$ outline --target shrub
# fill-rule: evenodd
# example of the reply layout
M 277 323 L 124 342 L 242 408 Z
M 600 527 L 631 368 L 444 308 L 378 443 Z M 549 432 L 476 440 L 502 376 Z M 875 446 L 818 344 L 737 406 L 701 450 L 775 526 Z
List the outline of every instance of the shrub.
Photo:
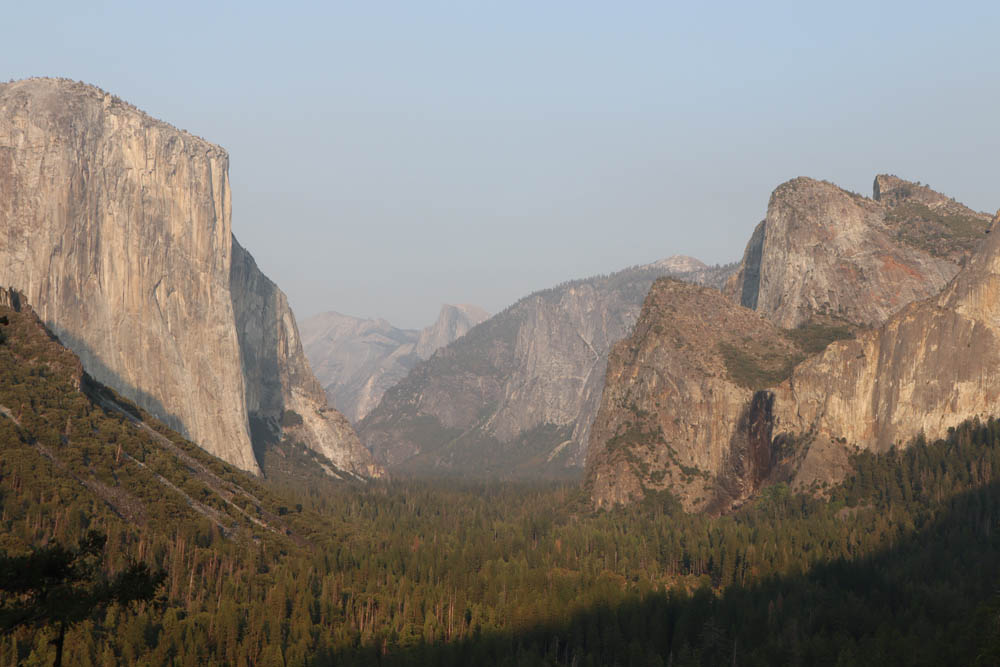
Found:
M 281 426 L 284 428 L 288 428 L 298 426 L 303 424 L 303 419 L 301 415 L 292 410 L 285 410 L 282 415 L 281 422 Z

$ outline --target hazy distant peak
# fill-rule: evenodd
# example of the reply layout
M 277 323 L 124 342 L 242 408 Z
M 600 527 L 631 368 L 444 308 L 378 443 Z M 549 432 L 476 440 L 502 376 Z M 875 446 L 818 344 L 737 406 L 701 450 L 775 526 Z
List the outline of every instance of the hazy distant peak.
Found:
M 490 317 L 488 312 L 480 307 L 468 304 L 443 304 L 436 322 L 422 331 L 415 347 L 416 354 L 423 359 L 429 358 L 436 350 L 447 345 L 463 335 L 470 329 Z
M 464 314 L 468 320 L 478 323 L 490 317 L 490 313 L 484 309 L 474 304 L 443 304 L 439 318 L 440 319 L 445 316 L 446 309 L 452 308 L 457 310 Z
M 368 319 L 349 316 L 332 311 L 318 314 L 304 321 L 300 329 L 305 351 L 316 374 L 326 390 L 328 399 L 352 420 L 360 420 L 377 404 L 385 390 L 400 380 L 419 360 L 428 358 L 438 349 L 450 343 L 490 316 L 479 306 L 468 304 L 443 304 L 435 322 L 422 330 L 399 329 L 383 319 Z
M 658 260 L 642 268 L 652 268 L 681 273 L 702 270 L 708 268 L 706 264 L 696 258 L 684 255 L 674 255 L 667 258 Z
M 318 324 L 329 325 L 333 325 L 348 321 L 353 322 L 362 319 L 334 311 L 327 311 L 312 316 L 306 319 L 312 321 Z

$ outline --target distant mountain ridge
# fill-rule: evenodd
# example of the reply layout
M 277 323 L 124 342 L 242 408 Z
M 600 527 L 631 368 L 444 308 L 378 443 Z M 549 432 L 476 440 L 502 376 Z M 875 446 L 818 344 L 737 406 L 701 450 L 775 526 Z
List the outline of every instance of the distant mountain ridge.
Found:
M 429 358 L 435 351 L 459 338 L 475 325 L 488 318 L 489 314 L 480 307 L 466 304 L 456 305 L 444 304 L 435 323 L 421 330 L 400 329 L 381 319 L 363 319 L 332 312 L 321 313 L 303 321 L 301 328 L 305 352 L 331 403 L 354 422 L 360 421 L 378 402 L 387 389 L 402 379 L 419 361 Z
M 359 434 L 378 459 L 399 471 L 430 474 L 517 477 L 565 476 L 577 474 L 583 465 L 587 435 L 602 390 L 609 346 L 629 333 L 651 283 L 666 274 L 718 287 L 724 283 L 735 267 L 709 267 L 687 257 L 632 267 L 610 275 L 570 281 L 529 295 L 476 327 L 420 364 L 386 393 L 376 408 L 358 425 Z M 673 266 L 695 269 L 691 271 L 672 271 Z

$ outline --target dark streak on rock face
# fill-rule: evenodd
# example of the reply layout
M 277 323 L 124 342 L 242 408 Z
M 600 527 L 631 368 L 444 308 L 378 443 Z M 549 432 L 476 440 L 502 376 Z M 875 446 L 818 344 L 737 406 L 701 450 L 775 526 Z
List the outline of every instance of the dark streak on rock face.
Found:
M 740 303 L 745 307 L 752 309 L 756 309 L 758 301 L 762 255 L 766 230 L 766 221 L 762 221 L 755 229 L 747 246 Z
M 773 467 L 774 461 L 772 446 L 774 394 L 770 391 L 761 390 L 754 393 L 747 416 L 746 433 L 751 469 L 748 477 L 753 491 L 758 490 L 763 482 L 768 478 Z
M 9 289 L 0 287 L 0 305 L 8 307 L 17 312 L 21 312 L 22 308 L 21 303 L 23 296 L 20 292 L 12 288 Z
M 725 467 L 718 479 L 716 500 L 710 506 L 710 511 L 723 512 L 739 505 L 761 488 L 769 478 L 776 461 L 775 451 L 772 445 L 775 394 L 767 390 L 760 390 L 755 392 L 750 401 L 743 410 L 736 430 L 731 438 L 729 453 Z

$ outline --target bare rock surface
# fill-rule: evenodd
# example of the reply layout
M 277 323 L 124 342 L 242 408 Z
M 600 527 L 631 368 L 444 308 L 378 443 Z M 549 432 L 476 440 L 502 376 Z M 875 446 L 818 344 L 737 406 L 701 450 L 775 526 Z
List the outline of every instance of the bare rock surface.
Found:
M 246 383 L 246 402 L 250 418 L 279 438 L 284 435 L 301 441 L 330 460 L 339 471 L 365 477 L 379 477 L 382 473 L 346 418 L 336 410 L 327 406 L 327 399 L 322 387 L 312 372 L 304 352 L 297 325 L 284 293 L 260 271 L 252 257 L 233 237 L 231 283 L 233 305 Z
M 800 352 L 781 330 L 759 314 L 731 302 L 718 291 L 663 278 L 652 286 L 632 335 L 614 346 L 610 355 L 605 386 L 591 433 L 587 464 L 587 484 L 598 507 L 630 502 L 649 491 L 671 489 L 689 510 L 706 509 L 716 497 L 719 477 L 739 458 L 749 466 L 753 457 L 747 458 L 746 443 L 733 443 L 755 392 L 731 372 L 727 351 L 755 349 L 754 362 L 777 373 Z M 770 471 L 766 468 L 738 478 L 750 486 L 738 494 L 745 497 Z
M 776 189 L 765 221 L 754 230 L 739 274 L 726 285 L 727 301 L 711 291 L 661 280 L 654 284 L 632 336 L 615 347 L 609 360 L 607 380 L 590 439 L 586 484 L 597 507 L 630 502 L 650 491 L 671 490 L 689 510 L 725 511 L 746 501 L 762 485 L 784 480 L 801 489 L 817 491 L 826 483 L 839 481 L 850 469 L 849 454 L 861 448 L 880 452 L 910 443 L 919 433 L 934 439 L 967 418 L 995 416 L 1000 406 L 1000 238 L 997 224 L 927 187 L 880 175 L 875 182 L 875 199 L 869 200 L 817 181 L 799 178 Z
M 458 339 L 476 325 L 489 318 L 490 314 L 480 307 L 469 304 L 462 304 L 456 305 L 444 304 L 441 309 L 437 320 L 431 325 L 420 331 L 414 350 L 415 354 L 421 359 L 426 359 L 439 349 Z
M 878 175 L 874 184 L 872 200 L 825 182 L 799 177 L 779 186 L 771 196 L 766 216 L 751 236 L 740 269 L 726 289 L 730 297 L 747 307 L 760 311 L 782 327 L 792 327 L 821 318 L 868 326 L 879 324 L 910 302 L 935 296 L 957 272 L 962 262 L 981 240 L 990 216 L 969 209 L 926 187 L 891 176 Z
M 938 296 L 908 306 L 881 326 L 852 340 L 833 343 L 826 351 L 798 366 L 789 380 L 776 388 L 775 429 L 803 440 L 808 445 L 838 442 L 846 446 L 883 452 L 894 446 L 905 446 L 920 433 L 931 440 L 946 435 L 947 429 L 975 416 L 983 419 L 1000 413 L 1000 241 L 997 215 L 987 242 Z M 804 486 L 814 481 L 810 476 L 800 476 L 797 481 Z
M 120 392 L 217 456 L 245 470 L 259 472 L 249 435 L 249 416 L 258 413 L 269 418 L 292 406 L 311 423 L 330 422 L 330 428 L 317 426 L 306 443 L 330 455 L 344 443 L 351 454 L 340 457 L 346 472 L 376 470 L 336 415 L 324 416 L 325 402 L 301 352 L 292 315 L 283 297 L 232 239 L 228 157 L 223 149 L 153 118 L 98 88 L 65 80 L 33 79 L 0 85 L 0 283 L 21 290 L 41 318 L 80 359 L 91 376 Z
M 429 358 L 435 351 L 459 338 L 473 327 L 489 317 L 486 311 L 474 305 L 456 305 L 444 304 L 435 323 L 422 330 L 399 329 L 383 319 L 363 319 L 332 312 L 321 313 L 302 322 L 302 330 L 304 349 L 331 403 L 354 422 L 359 421 L 373 409 L 387 389 L 397 383 L 420 361 Z
M 574 281 L 532 294 L 479 325 L 417 366 L 401 381 L 386 392 L 378 406 L 358 425 L 363 442 L 389 467 L 408 472 L 493 476 L 535 477 L 574 474 L 583 466 L 589 430 L 601 396 L 610 345 L 627 335 L 638 316 L 643 299 L 656 278 L 673 272 L 655 264 L 625 270 L 616 274 Z M 709 268 L 699 264 L 697 270 L 679 274 L 691 279 L 721 285 L 731 269 L 726 267 Z

